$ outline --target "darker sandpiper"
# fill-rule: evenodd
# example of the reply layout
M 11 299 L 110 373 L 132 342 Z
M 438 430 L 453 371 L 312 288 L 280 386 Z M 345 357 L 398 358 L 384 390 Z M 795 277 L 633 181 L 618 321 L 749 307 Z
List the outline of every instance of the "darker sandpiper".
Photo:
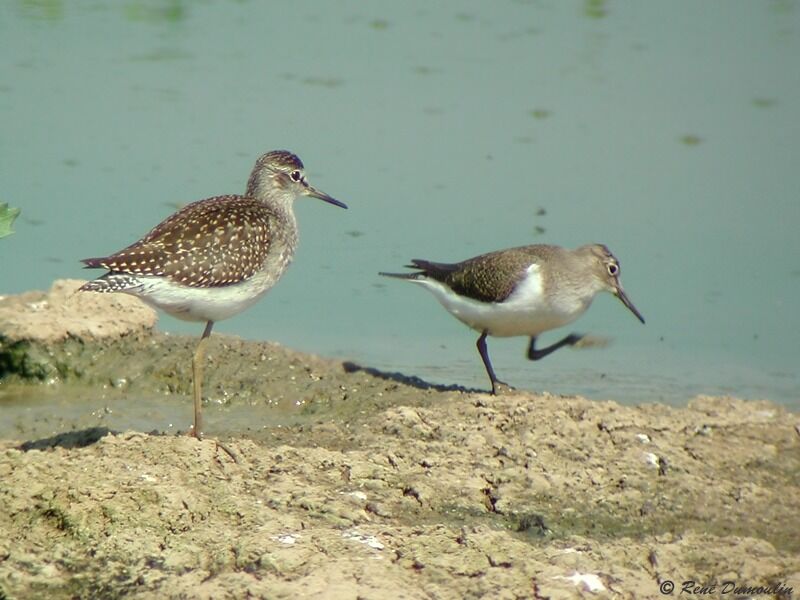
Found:
M 616 296 L 644 324 L 643 317 L 628 298 L 621 285 L 619 262 L 605 245 L 591 244 L 573 250 L 551 245 L 532 245 L 491 252 L 457 263 L 439 263 L 416 259 L 407 267 L 418 270 L 412 274 L 380 273 L 386 276 L 398 278 L 420 284 L 431 292 L 450 314 L 480 333 L 477 347 L 491 382 L 492 393 L 498 393 L 498 384 L 507 385 L 497 379 L 489 358 L 486 342 L 487 336 L 507 337 L 516 336 L 530 336 L 527 355 L 530 360 L 538 360 L 562 347 L 578 343 L 584 336 L 572 333 L 548 347 L 536 349 L 536 340 L 540 333 L 563 326 L 575 320 L 586 311 L 597 294 L 606 291 Z

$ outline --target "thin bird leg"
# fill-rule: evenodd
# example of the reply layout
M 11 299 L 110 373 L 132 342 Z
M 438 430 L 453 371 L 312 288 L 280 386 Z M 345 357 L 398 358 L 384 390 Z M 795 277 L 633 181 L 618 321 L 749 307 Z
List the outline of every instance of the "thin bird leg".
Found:
M 193 434 L 198 440 L 202 438 L 202 391 L 204 354 L 205 346 L 213 328 L 214 322 L 208 321 L 197 347 L 192 362 L 193 378 L 194 400 L 194 427 Z
M 507 385 L 497 379 L 489 358 L 486 342 L 486 338 L 489 332 L 484 331 L 478 339 L 476 345 L 490 379 L 492 387 L 492 394 L 497 395 L 497 388 L 498 384 Z
M 559 341 L 547 347 L 537 350 L 535 347 L 537 336 L 531 336 L 529 347 L 527 353 L 527 358 L 533 361 L 542 359 L 553 352 L 564 346 L 570 345 L 574 345 L 584 338 L 586 334 L 577 334 L 573 333 L 566 336 Z

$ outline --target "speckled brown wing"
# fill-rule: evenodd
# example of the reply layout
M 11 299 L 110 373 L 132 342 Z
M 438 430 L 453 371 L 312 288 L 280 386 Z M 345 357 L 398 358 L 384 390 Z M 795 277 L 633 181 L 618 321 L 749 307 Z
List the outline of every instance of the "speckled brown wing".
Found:
M 254 199 L 238 196 L 220 196 L 189 204 L 162 222 L 140 240 L 111 256 L 83 260 L 87 267 L 102 267 L 112 272 L 165 277 L 175 282 L 191 287 L 213 287 L 229 285 L 253 276 L 262 266 L 270 247 L 274 216 L 264 204 Z
M 551 247 L 542 245 L 532 245 L 488 253 L 454 264 L 437 263 L 421 260 L 411 261 L 415 267 L 423 270 L 425 275 L 445 284 L 461 296 L 488 303 L 501 302 L 507 299 L 524 276 L 527 268 L 549 252 Z

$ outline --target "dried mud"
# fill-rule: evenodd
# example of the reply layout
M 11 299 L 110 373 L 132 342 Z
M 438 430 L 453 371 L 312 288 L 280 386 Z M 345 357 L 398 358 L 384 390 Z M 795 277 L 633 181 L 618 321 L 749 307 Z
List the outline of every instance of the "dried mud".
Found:
M 33 335 L 25 315 L 37 326 L 71 302 L 68 313 L 85 310 L 84 321 L 110 319 L 118 326 L 130 310 L 96 305 L 106 297 L 76 298 L 71 281 L 47 294 L 0 299 L 0 451 L 0 598 L 561 598 L 584 597 L 661 598 L 671 582 L 677 596 L 687 581 L 718 586 L 703 597 L 727 597 L 723 582 L 744 586 L 774 586 L 758 599 L 800 594 L 800 418 L 771 402 L 700 396 L 680 409 L 642 401 L 640 407 L 518 391 L 494 397 L 480 391 L 432 386 L 416 378 L 294 352 L 279 346 L 214 335 L 208 348 L 206 422 L 208 438 L 202 442 L 178 433 L 191 419 L 190 358 L 196 339 L 162 334 L 136 318 L 121 329 L 103 324 Z M 11 398 L 48 398 L 36 414 L 10 410 Z M 170 429 L 158 413 L 135 411 L 161 405 L 183 425 Z M 114 406 L 113 411 L 73 410 L 87 405 Z M 134 432 L 129 423 L 150 423 Z

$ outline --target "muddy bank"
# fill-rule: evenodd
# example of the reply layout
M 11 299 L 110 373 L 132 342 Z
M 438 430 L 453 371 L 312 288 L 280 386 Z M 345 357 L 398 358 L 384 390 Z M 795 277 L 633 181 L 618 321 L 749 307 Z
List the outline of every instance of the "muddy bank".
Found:
M 41 310 L 59 310 L 57 297 L 0 299 L 0 414 L 4 414 L 0 458 L 0 597 L 369 598 L 486 598 L 657 597 L 673 582 L 676 596 L 686 581 L 720 584 L 710 597 L 723 597 L 725 580 L 740 586 L 773 585 L 772 591 L 800 590 L 800 418 L 775 404 L 700 396 L 680 410 L 650 403 L 636 407 L 518 391 L 497 398 L 478 391 L 434 387 L 414 378 L 293 352 L 272 343 L 253 343 L 214 334 L 208 351 L 206 423 L 209 434 L 224 443 L 238 463 L 212 439 L 201 442 L 177 434 L 191 423 L 190 358 L 196 339 L 155 332 L 147 322 L 130 322 L 127 330 L 100 335 L 96 329 L 37 338 L 19 324 L 31 301 Z M 86 317 L 121 321 L 112 308 L 94 306 Z M 39 413 L 9 408 L 13 395 L 15 406 L 40 404 Z M 113 408 L 106 411 L 74 409 L 88 405 Z

